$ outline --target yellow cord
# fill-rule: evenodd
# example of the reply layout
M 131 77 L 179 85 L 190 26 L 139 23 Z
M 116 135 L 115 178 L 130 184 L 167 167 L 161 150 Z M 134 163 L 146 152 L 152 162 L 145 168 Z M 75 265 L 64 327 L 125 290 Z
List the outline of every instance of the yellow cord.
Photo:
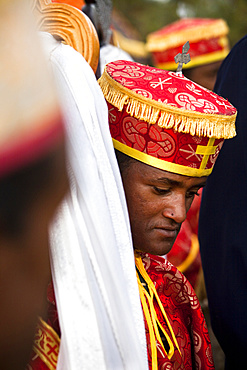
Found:
M 149 331 L 150 342 L 151 348 L 152 370 L 154 370 L 158 369 L 157 364 L 157 352 L 156 341 L 154 332 L 152 322 L 147 304 L 145 298 L 144 294 L 144 290 L 139 278 L 138 274 L 137 274 L 139 290 L 144 314 L 146 319 Z
M 173 356 L 174 352 L 174 345 L 165 329 L 162 326 L 157 317 L 153 302 L 154 296 L 162 313 L 174 342 L 181 356 L 181 352 L 177 342 L 175 334 L 169 321 L 163 305 L 160 300 L 154 285 L 152 281 L 149 277 L 144 267 L 140 256 L 136 252 L 135 257 L 136 266 L 139 271 L 141 275 L 144 279 L 148 287 L 150 295 L 143 286 L 137 272 L 137 277 L 140 295 L 141 300 L 144 314 L 146 319 L 149 331 L 151 349 L 152 363 L 152 370 L 156 370 L 158 368 L 157 359 L 157 352 L 156 341 L 158 341 L 169 359 Z M 169 345 L 169 349 L 168 354 L 165 349 L 163 343 L 161 339 L 158 327 L 159 326 L 165 336 L 167 341 Z

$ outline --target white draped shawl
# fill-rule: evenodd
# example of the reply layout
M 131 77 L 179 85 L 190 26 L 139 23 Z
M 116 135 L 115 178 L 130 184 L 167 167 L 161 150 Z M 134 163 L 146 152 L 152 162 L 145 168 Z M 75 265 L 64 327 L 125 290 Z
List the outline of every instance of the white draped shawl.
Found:
M 61 343 L 57 369 L 69 370 L 138 369 L 143 370 L 148 369 L 144 324 L 136 277 L 132 244 L 127 209 L 120 176 L 108 127 L 108 110 L 103 96 L 91 69 L 82 56 L 70 47 L 56 41 L 51 35 L 44 33 L 42 38 L 55 74 L 66 123 L 70 185 L 70 194 L 64 202 L 51 230 L 51 255 L 52 273 L 61 331 Z

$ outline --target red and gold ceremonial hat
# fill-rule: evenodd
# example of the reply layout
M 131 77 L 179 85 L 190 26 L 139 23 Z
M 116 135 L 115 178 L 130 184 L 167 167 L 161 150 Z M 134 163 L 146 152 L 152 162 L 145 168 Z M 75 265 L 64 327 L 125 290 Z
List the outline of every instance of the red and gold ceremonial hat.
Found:
M 174 62 L 174 58 L 181 50 L 181 48 L 188 39 L 190 43 L 190 50 L 191 62 L 184 66 L 183 68 L 190 68 L 204 64 L 216 62 L 224 59 L 230 51 L 229 44 L 227 35 L 229 31 L 229 29 L 226 23 L 223 19 L 192 18 L 184 18 L 148 35 L 146 46 L 147 50 L 152 53 L 154 64 L 157 68 L 169 70 L 176 70 L 176 63 Z
M 212 92 L 189 80 L 182 75 L 174 72 L 162 70 L 129 61 L 116 61 L 106 65 L 104 72 L 99 81 L 102 90 L 108 105 L 110 130 L 115 148 L 129 156 L 157 168 L 178 174 L 196 177 L 206 176 L 210 174 L 224 140 L 236 136 L 235 129 L 236 109 L 226 100 Z
M 14 0 L 10 1 L 0 0 L 0 47 L 1 55 L 0 78 L 0 98 L 1 102 L 0 117 L 0 178 L 38 159 L 54 147 L 63 138 L 64 130 L 62 119 L 53 83 L 34 23 L 29 0 Z

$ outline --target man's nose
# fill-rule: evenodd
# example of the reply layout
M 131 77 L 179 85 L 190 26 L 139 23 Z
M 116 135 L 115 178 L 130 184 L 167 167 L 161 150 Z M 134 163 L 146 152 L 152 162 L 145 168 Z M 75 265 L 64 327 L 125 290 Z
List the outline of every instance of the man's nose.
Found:
M 186 218 L 187 211 L 186 206 L 186 202 L 185 198 L 182 194 L 171 198 L 169 202 L 169 203 L 164 205 L 163 213 L 164 217 L 173 219 L 176 223 L 182 223 Z

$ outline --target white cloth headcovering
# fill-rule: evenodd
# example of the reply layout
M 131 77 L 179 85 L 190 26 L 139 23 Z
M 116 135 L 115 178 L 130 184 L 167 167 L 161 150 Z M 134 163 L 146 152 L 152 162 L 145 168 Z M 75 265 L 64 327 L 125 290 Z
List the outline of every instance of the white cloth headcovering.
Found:
M 43 38 L 52 65 L 55 72 L 63 110 L 65 115 L 68 140 L 69 172 L 71 184 L 69 197 L 63 204 L 51 231 L 51 253 L 53 280 L 61 330 L 61 344 L 58 365 L 59 370 L 131 369 L 136 370 L 148 369 L 146 344 L 143 318 L 136 278 L 133 251 L 126 204 L 120 176 L 108 127 L 108 111 L 105 101 L 91 69 L 82 56 L 73 49 L 54 40 L 52 36 L 45 33 Z

